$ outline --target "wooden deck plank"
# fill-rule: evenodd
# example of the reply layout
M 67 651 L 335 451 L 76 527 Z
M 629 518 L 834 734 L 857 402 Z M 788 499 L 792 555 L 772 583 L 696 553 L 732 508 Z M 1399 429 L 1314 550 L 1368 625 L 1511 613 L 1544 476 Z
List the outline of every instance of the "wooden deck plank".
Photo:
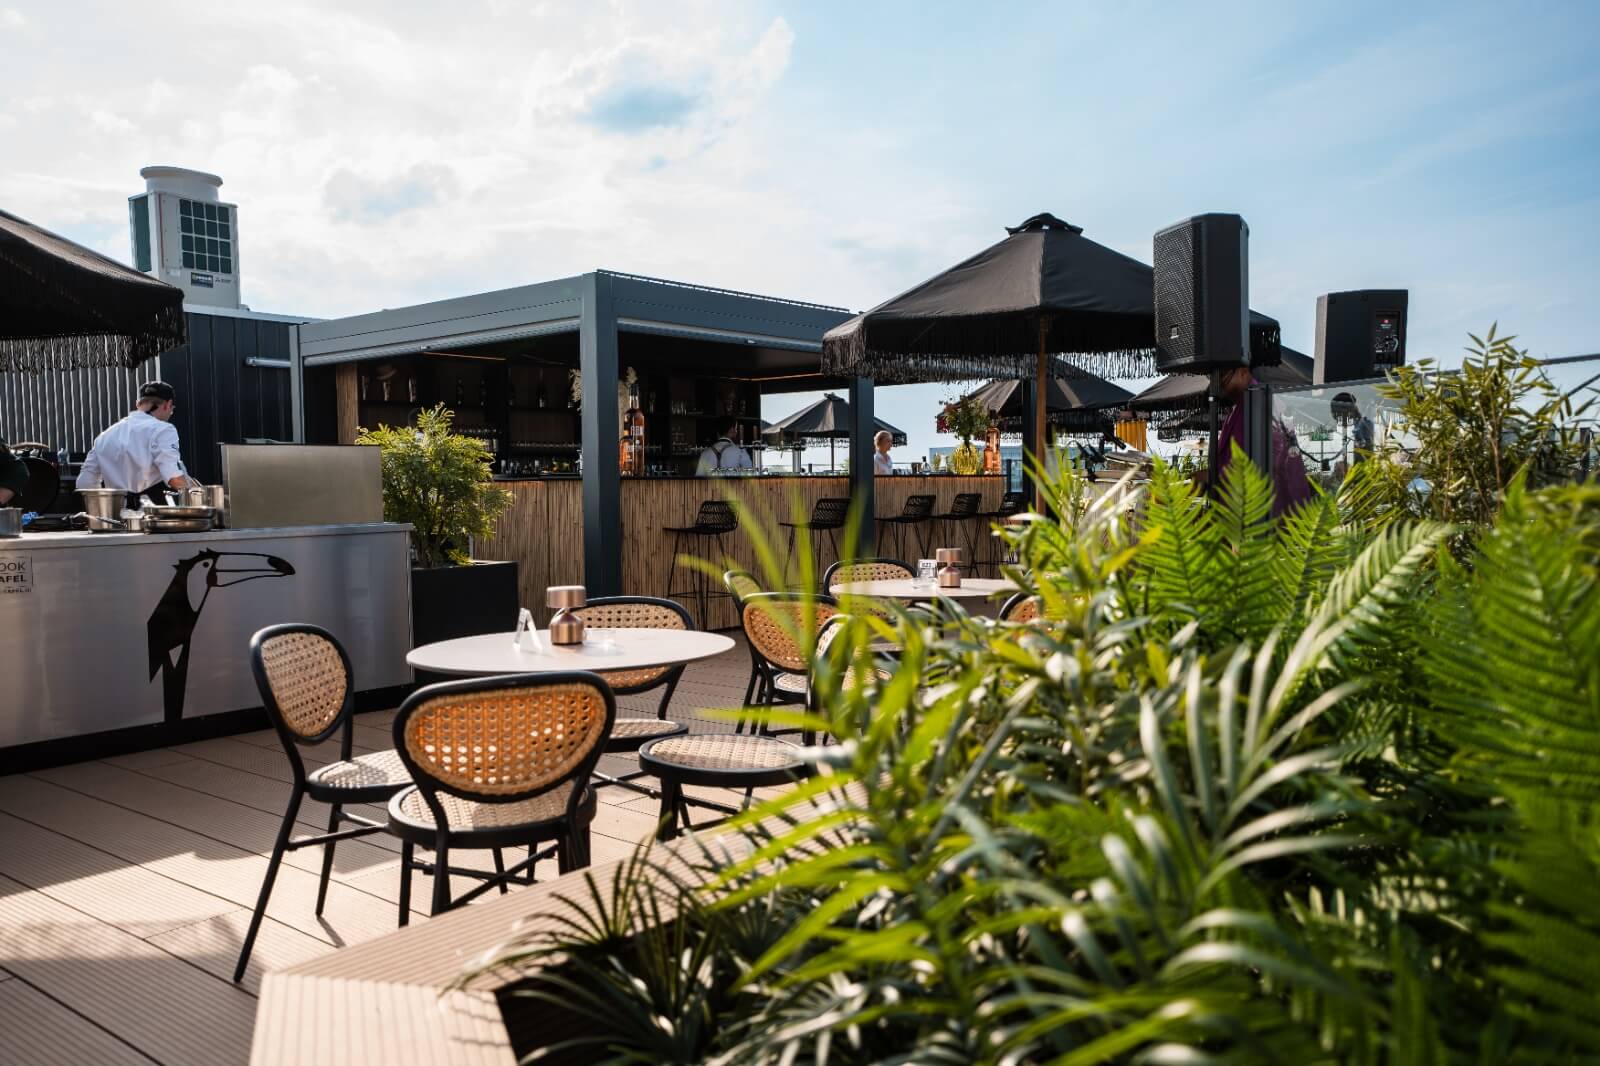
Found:
M 137 936 L 147 937 L 238 909 L 235 905 L 80 842 L 6 813 L 0 813 L 0 873 L 76 910 Z
M 12 980 L 0 985 L 0 1045 L 5 1061 L 30 1066 L 148 1066 L 153 1060 L 24 981 Z
M 214 1066 L 246 1060 L 253 1024 L 256 998 L 143 940 L 90 917 L 10 879 L 0 876 L 0 927 L 6 930 L 6 965 L 23 980 L 77 1014 L 167 1066 Z
M 243 907 L 253 909 L 267 865 L 266 855 L 194 833 L 179 826 L 58 787 L 47 798 L 36 795 L 32 808 L 39 823 L 57 832 Z M 314 873 L 285 864 L 280 870 L 267 916 L 336 945 L 364 940 L 395 928 L 394 907 L 387 901 L 349 887 L 341 881 L 330 883 L 326 911 L 320 920 L 313 915 L 318 879 Z M 28 785 L 0 778 L 0 793 L 8 804 Z M 50 787 L 48 782 L 34 781 L 35 787 Z
M 38 774 L 34 778 L 161 820 L 239 849 L 264 855 L 269 854 L 281 821 L 282 810 L 270 813 L 228 800 L 202 795 L 178 785 L 131 772 L 82 764 Z M 340 843 L 335 852 L 334 877 L 358 875 L 399 860 L 394 849 L 374 845 L 380 834 Z M 311 848 L 290 853 L 285 862 L 309 871 L 320 871 L 321 855 Z M 0 780 L 0 798 L 5 796 L 8 783 Z M 321 827 L 318 823 L 306 823 L 307 831 Z M 22 784 L 10 782 L 9 788 L 26 788 Z
M 149 942 L 192 963 L 222 980 L 231 982 L 239 951 L 248 926 L 249 912 L 243 909 L 234 909 L 228 913 L 148 938 Z M 335 949 L 332 945 L 274 920 L 262 923 L 241 987 L 257 993 L 264 973 L 304 962 Z

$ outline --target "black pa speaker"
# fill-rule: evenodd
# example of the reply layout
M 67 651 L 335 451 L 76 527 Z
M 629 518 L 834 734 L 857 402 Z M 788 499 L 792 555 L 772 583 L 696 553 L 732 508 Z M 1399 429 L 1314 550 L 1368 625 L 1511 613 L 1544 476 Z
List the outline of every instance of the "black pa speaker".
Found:
M 1249 366 L 1250 350 L 1248 299 L 1248 227 L 1240 215 L 1211 213 L 1194 216 L 1156 232 L 1154 240 L 1154 293 L 1157 369 L 1162 374 L 1178 372 L 1199 373 Z
M 1317 385 L 1379 376 L 1387 369 L 1405 364 L 1408 290 L 1357 290 L 1324 294 L 1317 299 L 1313 383 Z

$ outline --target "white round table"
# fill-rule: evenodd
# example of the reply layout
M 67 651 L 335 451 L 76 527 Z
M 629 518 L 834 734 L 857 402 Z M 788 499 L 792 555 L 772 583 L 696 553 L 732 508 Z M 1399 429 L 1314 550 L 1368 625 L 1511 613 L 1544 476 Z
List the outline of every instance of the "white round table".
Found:
M 829 593 L 836 596 L 851 596 L 909 600 L 930 600 L 936 598 L 973 598 L 986 597 L 997 593 L 1018 591 L 1016 584 L 1008 579 L 963 578 L 961 586 L 954 588 L 941 588 L 934 582 L 919 586 L 909 579 L 894 579 L 853 582 L 831 586 Z
M 577 645 L 552 645 L 547 630 L 538 631 L 540 649 L 531 648 L 525 636 L 522 646 L 514 645 L 512 632 L 466 637 L 419 646 L 408 653 L 406 663 L 417 669 L 443 674 L 475 676 L 578 670 L 608 672 L 676 665 L 713 657 L 735 648 L 735 642 L 725 635 L 695 631 L 641 628 L 589 629 L 584 643 Z

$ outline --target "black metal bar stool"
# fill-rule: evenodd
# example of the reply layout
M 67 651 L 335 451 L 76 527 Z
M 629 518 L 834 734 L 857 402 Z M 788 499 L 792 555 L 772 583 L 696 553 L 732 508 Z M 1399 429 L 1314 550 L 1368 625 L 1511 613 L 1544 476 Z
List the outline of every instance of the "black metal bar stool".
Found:
M 982 494 L 977 492 L 955 494 L 949 512 L 933 516 L 942 525 L 944 534 L 947 538 L 953 536 L 965 540 L 967 552 L 966 557 L 975 575 L 978 556 L 976 540 L 982 502 Z M 954 542 L 942 546 L 957 547 Z
M 738 528 L 738 516 L 731 503 L 724 500 L 702 501 L 693 525 L 681 527 L 665 527 L 664 531 L 673 535 L 672 561 L 669 567 L 665 597 L 671 599 L 679 595 L 693 597 L 698 607 L 698 622 L 701 629 L 708 628 L 709 598 L 729 595 L 725 590 L 713 589 L 707 571 L 697 567 L 686 567 L 690 584 L 684 588 L 674 589 L 673 585 L 685 545 L 696 556 L 719 567 L 726 565 L 722 537 Z
M 884 528 L 891 531 L 895 538 L 893 555 L 904 558 L 906 554 L 904 550 L 906 528 L 916 528 L 920 555 L 927 555 L 926 535 L 928 526 L 931 522 L 936 499 L 933 494 L 914 494 L 907 497 L 902 512 L 898 515 L 880 517 L 875 520 L 879 523 L 881 539 Z M 882 549 L 882 540 L 880 539 L 880 552 Z
M 983 518 L 1003 522 L 1017 514 L 1023 513 L 1027 507 L 1027 493 L 1022 491 L 1007 491 L 1003 495 L 997 510 L 980 515 Z M 993 576 L 999 576 L 999 566 L 1006 561 L 999 536 L 990 535 L 988 551 L 983 555 L 983 561 Z M 974 552 L 974 562 L 980 557 Z
M 821 570 L 820 533 L 826 532 L 836 560 L 840 556 L 835 532 L 843 528 L 847 520 L 850 498 L 820 498 L 816 503 L 809 519 L 795 522 L 781 522 L 780 525 L 788 529 L 788 544 L 784 570 L 785 584 L 791 583 L 789 576 L 794 557 L 798 530 L 808 530 L 810 546 L 816 557 L 815 570 Z

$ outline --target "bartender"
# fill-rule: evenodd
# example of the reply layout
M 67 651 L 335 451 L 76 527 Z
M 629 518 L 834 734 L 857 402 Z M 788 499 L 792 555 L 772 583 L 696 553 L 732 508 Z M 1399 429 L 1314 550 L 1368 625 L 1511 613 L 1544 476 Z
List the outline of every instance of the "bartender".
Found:
M 139 495 L 147 495 L 159 500 L 158 494 L 166 488 L 184 488 L 190 484 L 180 460 L 178 432 L 170 423 L 175 407 L 175 390 L 166 382 L 150 381 L 141 386 L 134 410 L 97 437 L 82 466 L 75 486 L 80 490 L 106 487 L 121 490 L 129 495 L 129 506 L 135 506 Z
M 730 419 L 726 425 L 725 432 L 712 444 L 703 450 L 697 465 L 696 476 L 703 477 L 724 473 L 749 470 L 753 468 L 751 457 L 733 438 L 739 431 L 738 419 Z
M 25 464 L 11 453 L 4 440 L 0 438 L 0 506 L 11 506 L 14 500 L 20 497 L 28 482 L 29 473 Z

